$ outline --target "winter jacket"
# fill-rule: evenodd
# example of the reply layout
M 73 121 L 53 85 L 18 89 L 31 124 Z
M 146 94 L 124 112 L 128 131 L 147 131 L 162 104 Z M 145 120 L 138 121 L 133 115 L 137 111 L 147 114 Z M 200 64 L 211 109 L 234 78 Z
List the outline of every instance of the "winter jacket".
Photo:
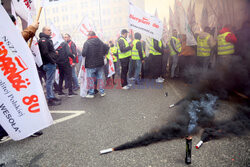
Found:
M 218 32 L 221 34 L 228 32 L 229 32 L 231 33 L 227 35 L 225 40 L 228 42 L 233 43 L 231 44 L 236 44 L 237 43 L 237 39 L 235 35 L 231 32 L 229 28 L 225 27 L 223 28 Z
M 125 53 L 133 49 L 132 48 L 131 46 L 125 47 L 125 43 L 124 42 L 121 38 L 124 38 L 126 40 L 125 38 L 121 36 L 118 41 L 118 43 L 121 53 Z
M 41 55 L 44 66 L 45 65 L 49 63 L 54 64 L 56 63 L 57 56 L 58 57 L 55 51 L 52 40 L 51 40 L 50 36 L 47 35 L 43 33 L 40 33 L 39 36 L 40 38 L 38 42 L 39 48 Z
M 108 45 L 104 44 L 97 36 L 92 36 L 87 39 L 88 40 L 84 43 L 82 53 L 83 58 L 84 57 L 86 57 L 85 62 L 85 67 L 88 68 L 93 68 L 102 67 L 104 64 L 104 58 L 106 54 L 107 54 L 109 49 Z
M 58 57 L 56 62 L 57 62 L 58 65 L 70 65 L 69 61 L 69 57 L 73 59 L 74 57 L 70 50 L 69 45 L 68 47 L 68 43 L 64 42 L 63 41 L 57 49 L 58 53 Z

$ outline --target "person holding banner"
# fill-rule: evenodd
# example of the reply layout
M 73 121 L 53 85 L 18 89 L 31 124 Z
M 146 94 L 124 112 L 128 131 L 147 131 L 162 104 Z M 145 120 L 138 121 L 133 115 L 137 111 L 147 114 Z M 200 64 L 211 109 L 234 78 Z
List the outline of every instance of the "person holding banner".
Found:
M 94 98 L 95 90 L 96 87 L 97 89 L 97 82 L 99 82 L 99 90 L 100 94 L 102 97 L 106 95 L 104 91 L 103 69 L 104 67 L 104 58 L 107 53 L 108 53 L 109 49 L 108 45 L 104 44 L 96 35 L 94 31 L 90 31 L 88 34 L 88 38 L 86 42 L 84 43 L 82 52 L 82 56 L 85 57 L 85 66 L 87 70 L 87 86 L 89 89 L 88 93 L 85 98 Z
M 134 34 L 134 36 L 135 40 L 133 41 L 132 56 L 132 61 L 134 61 L 135 67 L 135 75 L 134 73 L 135 83 L 136 85 L 140 84 L 141 80 L 139 76 L 141 71 L 142 63 L 144 63 L 145 53 L 143 50 L 143 46 L 140 40 L 141 40 L 141 34 L 137 32 L 137 33 Z
M 38 42 L 39 47 L 43 63 L 43 69 L 46 73 L 46 89 L 48 104 L 50 106 L 60 105 L 61 104 L 61 100 L 55 97 L 55 95 L 53 91 L 53 84 L 55 80 L 56 64 L 56 60 L 58 56 L 54 48 L 53 43 L 50 36 L 51 36 L 51 31 L 50 27 L 43 27 L 42 31 L 39 35 L 40 38 Z
M 121 32 L 121 36 L 119 37 L 117 47 L 118 47 L 118 51 L 119 59 L 121 63 L 121 81 L 122 89 L 126 90 L 129 89 L 128 83 L 127 80 L 127 75 L 129 67 L 129 65 L 131 54 L 132 47 L 133 45 L 130 46 L 126 39 L 128 34 L 128 31 L 125 29 L 124 28 Z

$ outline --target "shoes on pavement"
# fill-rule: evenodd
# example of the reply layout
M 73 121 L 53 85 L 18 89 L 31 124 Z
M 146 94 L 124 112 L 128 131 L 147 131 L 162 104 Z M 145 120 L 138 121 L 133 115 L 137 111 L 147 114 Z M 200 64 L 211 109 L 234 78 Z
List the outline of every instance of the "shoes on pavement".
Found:
M 132 84 L 129 84 L 126 86 L 131 87 L 132 87 Z
M 61 104 L 61 101 L 55 101 L 51 99 L 49 100 L 48 101 L 48 106 L 56 106 Z
M 161 78 L 157 78 L 156 81 L 156 83 L 163 83 L 165 81 L 160 79 Z
M 127 85 L 121 88 L 124 90 L 127 90 L 131 88 Z
M 106 94 L 107 93 L 100 93 L 101 97 L 104 97 Z
M 76 95 L 78 94 L 74 92 L 70 92 L 68 95 L 68 97 L 74 97 L 72 96 Z
M 61 102 L 61 99 L 55 97 L 50 99 L 52 99 L 52 100 L 57 102 Z
M 63 91 L 59 91 L 58 95 L 66 95 Z
M 7 136 L 3 136 L 1 137 L 0 138 L 0 142 L 3 142 L 9 139 L 11 137 Z
M 80 89 L 80 87 L 77 87 L 72 89 L 75 91 L 76 91 Z
M 37 137 L 43 135 L 43 132 L 41 131 L 39 131 L 30 136 L 33 137 Z
M 87 98 L 94 98 L 94 95 L 87 94 L 86 97 Z
M 128 79 L 131 80 L 131 81 L 136 79 L 133 77 L 132 77 Z

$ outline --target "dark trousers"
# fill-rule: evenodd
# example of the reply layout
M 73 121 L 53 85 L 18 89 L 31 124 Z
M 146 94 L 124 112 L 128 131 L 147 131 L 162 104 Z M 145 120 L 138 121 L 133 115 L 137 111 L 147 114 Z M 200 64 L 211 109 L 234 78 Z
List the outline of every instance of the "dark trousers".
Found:
M 68 92 L 71 93 L 72 93 L 72 67 L 68 64 L 64 65 L 66 64 L 61 65 L 61 64 L 59 65 L 58 63 L 59 73 L 60 73 L 59 78 L 59 91 L 62 92 L 62 87 L 64 78 L 64 76 L 66 81 L 67 79 L 68 86 L 67 84 L 68 88 Z
M 151 63 L 152 66 L 151 67 L 153 79 L 154 77 L 155 79 L 162 76 L 162 55 L 153 55 L 152 58 L 152 63 L 151 61 L 152 65 Z
M 129 67 L 130 57 L 127 58 L 121 59 L 120 58 L 121 66 L 121 83 L 122 87 L 126 86 L 128 84 L 127 79 L 127 75 Z

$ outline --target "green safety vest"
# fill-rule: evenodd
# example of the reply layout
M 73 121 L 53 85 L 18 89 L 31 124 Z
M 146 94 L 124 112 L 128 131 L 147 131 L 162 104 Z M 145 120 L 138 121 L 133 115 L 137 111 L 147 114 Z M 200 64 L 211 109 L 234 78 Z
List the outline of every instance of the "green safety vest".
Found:
M 230 32 L 225 32 L 225 33 L 218 35 L 217 40 L 218 38 L 218 55 L 227 55 L 234 54 L 235 51 L 234 46 L 232 43 L 226 41 L 226 37 L 229 33 L 230 35 Z
M 210 56 L 211 50 L 210 46 L 208 45 L 208 41 L 211 36 L 210 34 L 205 37 L 207 38 L 200 39 L 202 38 L 198 37 L 197 42 L 197 56 L 200 56 L 205 57 Z
M 163 54 L 159 52 L 154 49 L 154 44 L 153 40 L 154 42 L 153 38 L 151 41 L 150 48 L 148 49 L 150 49 L 149 53 L 155 55 L 160 55 Z M 158 44 L 161 49 L 162 46 L 162 42 L 160 41 L 158 41 Z
M 172 35 L 171 39 L 175 40 L 176 46 L 177 51 L 180 52 L 181 52 L 182 49 L 180 40 L 173 36 Z M 170 56 L 173 56 L 178 54 L 174 51 L 174 50 L 171 45 L 171 44 L 170 40 L 168 43 L 170 51 Z
M 138 50 L 136 49 L 136 45 L 139 41 L 140 43 L 140 40 L 136 39 L 133 41 L 132 56 L 132 60 L 140 60 L 140 58 Z M 143 46 L 141 46 L 142 48 L 143 58 L 146 56 L 144 50 L 143 51 Z
M 131 51 L 128 51 L 124 53 L 123 54 L 120 50 L 119 42 L 118 44 L 117 42 L 118 52 L 119 59 L 123 59 L 131 56 Z M 121 39 L 124 41 L 125 45 L 126 48 L 127 46 L 128 48 L 129 44 L 125 38 L 124 37 L 120 37 L 118 41 Z
M 113 55 L 113 62 L 117 62 L 117 57 L 114 55 L 117 53 L 118 49 L 114 46 L 109 48 L 111 49 L 110 50 Z M 107 59 L 110 59 L 110 53 L 109 53 L 106 55 Z

